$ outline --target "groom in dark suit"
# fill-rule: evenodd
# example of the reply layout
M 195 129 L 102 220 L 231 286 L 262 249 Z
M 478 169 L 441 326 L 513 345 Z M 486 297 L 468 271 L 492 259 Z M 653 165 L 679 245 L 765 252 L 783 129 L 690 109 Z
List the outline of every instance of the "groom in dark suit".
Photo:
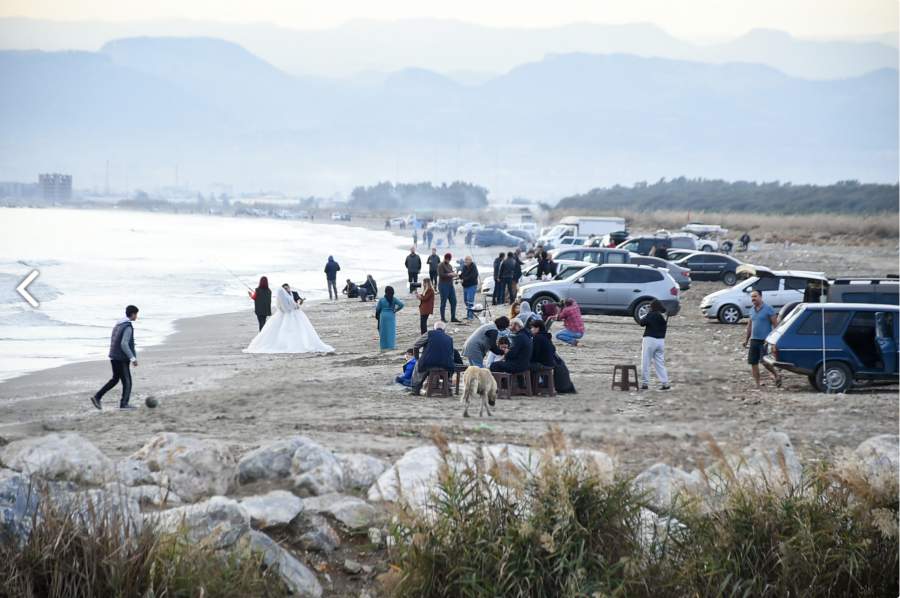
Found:
M 292 297 L 295 303 L 299 301 L 302 303 L 302 299 L 297 292 L 292 291 L 290 287 L 287 283 L 286 283 L 281 286 L 292 296 Z

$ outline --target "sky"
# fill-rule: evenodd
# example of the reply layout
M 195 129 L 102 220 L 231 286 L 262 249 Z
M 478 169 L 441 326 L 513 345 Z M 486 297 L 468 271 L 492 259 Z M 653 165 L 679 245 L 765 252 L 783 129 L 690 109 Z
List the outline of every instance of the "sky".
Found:
M 900 3 L 896 0 L 465 0 L 315 0 L 77 0 L 0 0 L 0 17 L 18 16 L 59 21 L 95 20 L 117 22 L 172 18 L 239 23 L 274 23 L 283 27 L 303 30 L 332 28 L 353 19 L 396 20 L 424 18 L 451 19 L 489 27 L 542 28 L 578 22 L 609 24 L 654 23 L 674 36 L 685 40 L 718 42 L 738 37 L 755 28 L 778 29 L 800 38 L 849 38 L 899 31 Z

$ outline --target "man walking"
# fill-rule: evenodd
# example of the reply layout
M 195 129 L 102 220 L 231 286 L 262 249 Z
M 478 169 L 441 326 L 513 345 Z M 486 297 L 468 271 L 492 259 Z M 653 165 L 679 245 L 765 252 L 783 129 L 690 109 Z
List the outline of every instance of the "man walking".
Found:
M 500 304 L 506 303 L 506 298 L 505 291 L 508 290 L 509 296 L 509 304 L 514 301 L 513 283 L 516 264 L 512 252 L 508 252 L 505 259 L 500 263 L 499 270 L 499 279 L 500 289 L 498 299 Z
M 112 331 L 109 355 L 112 367 L 113 377 L 90 399 L 92 403 L 98 410 L 102 409 L 100 401 L 104 395 L 121 381 L 123 387 L 121 400 L 119 406 L 120 410 L 132 410 L 137 408 L 129 404 L 132 385 L 132 380 L 130 372 L 130 365 L 138 366 L 132 323 L 137 319 L 138 308 L 130 304 L 126 309 L 126 317 L 119 319 L 116 323 Z
M 557 339 L 570 345 L 577 346 L 579 341 L 584 335 L 585 329 L 580 308 L 576 302 L 571 298 L 567 298 L 563 300 L 564 309 L 558 314 L 557 319 L 564 322 L 564 329 L 559 331 L 556 335 Z
M 431 255 L 427 258 L 427 263 L 429 267 L 429 276 L 431 280 L 433 287 L 436 287 L 438 283 L 438 267 L 440 263 L 440 259 L 436 252 L 436 249 L 431 249 Z M 430 240 L 429 245 L 430 247 Z
M 324 271 L 326 275 L 329 295 L 329 299 L 338 300 L 338 293 L 336 287 L 336 274 L 341 269 L 338 263 L 334 261 L 333 256 L 329 256 Z M 333 298 L 332 295 L 332 290 L 333 292 Z
M 743 251 L 746 252 L 749 250 L 749 246 L 751 241 L 749 234 L 745 232 L 743 236 L 740 239 L 742 246 Z
M 453 256 L 449 253 L 444 254 L 444 261 L 439 264 L 438 269 L 439 291 L 441 299 L 440 309 L 442 322 L 446 322 L 446 315 L 445 310 L 448 299 L 451 307 L 451 322 L 461 322 L 456 317 L 456 313 L 457 301 L 454 282 L 458 275 L 455 271 L 450 261 Z
M 750 310 L 750 316 L 746 332 L 746 337 L 742 347 L 749 347 L 749 354 L 748 359 L 755 382 L 755 386 L 753 390 L 757 391 L 761 390 L 759 365 L 765 350 L 765 339 L 777 324 L 777 315 L 775 309 L 763 302 L 762 291 L 754 289 L 751 293 L 751 301 L 753 306 Z M 782 385 L 782 379 L 773 366 L 763 362 L 764 367 L 770 371 L 775 379 L 776 385 L 779 389 Z
M 406 257 L 405 266 L 407 268 L 409 281 L 409 292 L 411 295 L 415 288 L 412 283 L 418 283 L 418 276 L 422 265 L 420 256 L 416 254 L 416 247 L 411 247 L 410 254 Z

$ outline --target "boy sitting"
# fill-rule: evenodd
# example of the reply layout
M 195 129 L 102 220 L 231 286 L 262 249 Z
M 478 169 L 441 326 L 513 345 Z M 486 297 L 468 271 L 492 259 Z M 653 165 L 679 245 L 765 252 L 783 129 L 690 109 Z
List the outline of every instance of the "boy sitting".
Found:
M 413 371 L 417 362 L 414 356 L 414 350 L 411 348 L 406 351 L 406 362 L 404 366 L 404 371 L 403 376 L 396 377 L 395 382 L 402 384 L 407 387 L 412 387 L 412 382 L 411 382 Z

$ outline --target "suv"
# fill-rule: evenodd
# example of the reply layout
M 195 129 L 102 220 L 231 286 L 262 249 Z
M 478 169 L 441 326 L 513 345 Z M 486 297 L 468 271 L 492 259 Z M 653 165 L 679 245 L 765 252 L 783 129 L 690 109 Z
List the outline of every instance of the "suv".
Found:
M 472 241 L 473 244 L 479 247 L 485 247 L 493 245 L 501 245 L 509 247 L 518 247 L 520 239 L 507 233 L 502 230 L 494 228 L 474 228 L 475 235 Z
M 898 325 L 900 307 L 876 304 L 843 304 L 803 303 L 791 312 L 767 337 L 764 361 L 772 366 L 807 375 L 810 384 L 820 391 L 838 393 L 846 391 L 854 381 L 886 381 L 897 382 L 900 377 L 898 367 Z
M 583 313 L 632 316 L 637 322 L 649 312 L 650 300 L 660 299 L 670 315 L 677 315 L 680 310 L 680 305 L 678 285 L 666 271 L 650 267 L 627 264 L 607 264 L 603 265 L 589 265 L 564 281 L 558 276 L 553 281 L 528 283 L 520 286 L 517 299 L 528 301 L 533 311 L 541 313 L 544 304 L 570 298 L 575 300 Z
M 583 248 L 578 247 L 574 248 L 561 250 L 553 256 L 555 260 L 573 260 L 597 264 L 610 263 L 630 263 L 630 253 L 621 249 L 603 248 Z
M 689 290 L 691 285 L 690 270 L 689 268 L 656 257 L 633 255 L 630 259 L 629 263 L 654 267 L 667 270 L 679 286 L 682 291 Z
M 658 234 L 633 238 L 616 247 L 620 249 L 646 256 L 655 248 L 659 248 L 663 243 L 668 247 L 672 247 L 672 239 L 667 235 Z
M 786 303 L 779 313 L 779 319 L 783 319 L 801 302 L 810 303 L 822 301 L 821 297 L 825 295 L 825 302 L 832 303 L 866 303 L 892 305 L 900 305 L 900 279 L 890 278 L 839 278 L 833 281 L 822 278 L 813 278 L 809 279 L 801 297 L 792 302 Z M 773 275 L 767 268 L 745 265 L 738 268 L 739 275 L 743 271 L 754 269 L 752 273 L 762 277 Z
M 794 307 L 803 300 L 805 290 L 810 282 L 818 283 L 827 282 L 822 273 L 799 271 L 773 271 L 766 268 L 747 265 L 743 265 L 737 268 L 739 275 L 757 274 L 746 281 L 731 288 L 712 293 L 704 297 L 700 305 L 701 314 L 708 318 L 718 318 L 723 324 L 737 324 L 741 319 L 749 316 L 752 305 L 750 295 L 753 290 L 762 290 L 764 302 L 779 310 L 787 306 Z

